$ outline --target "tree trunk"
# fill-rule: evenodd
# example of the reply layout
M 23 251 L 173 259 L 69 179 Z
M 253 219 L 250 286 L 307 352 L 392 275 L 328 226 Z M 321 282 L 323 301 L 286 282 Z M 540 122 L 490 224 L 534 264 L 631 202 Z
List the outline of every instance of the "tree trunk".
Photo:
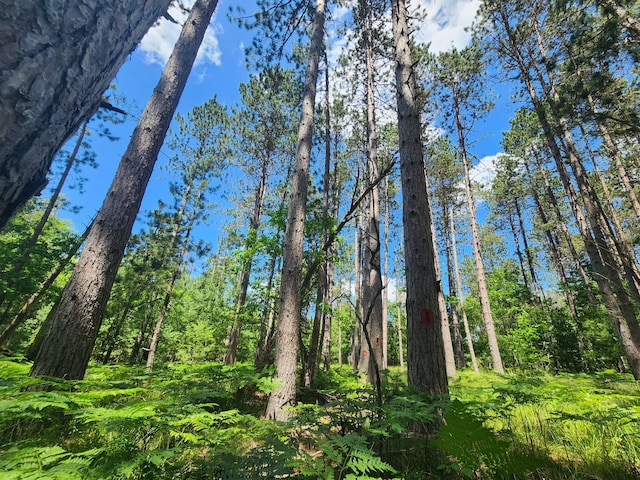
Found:
M 67 161 L 64 169 L 56 187 L 50 198 L 44 211 L 29 240 L 22 249 L 19 257 L 6 277 L 11 286 L 15 285 L 18 276 L 27 262 L 34 247 L 37 243 L 40 236 L 54 208 L 58 198 L 74 163 L 83 141 L 86 132 L 88 120 L 83 123 L 80 130 L 73 150 Z M 6 292 L 11 288 L 7 288 L 4 292 L 0 292 L 0 306 L 4 303 Z
M 351 349 L 350 362 L 354 371 L 358 370 L 361 355 L 362 345 L 362 330 L 360 321 L 357 319 L 362 318 L 361 286 L 362 285 L 361 274 L 361 255 L 362 249 L 360 240 L 361 236 L 360 219 L 358 215 L 355 222 L 354 255 L 354 313 L 355 321 L 353 325 L 353 332 L 351 338 Z
M 496 12 L 505 31 L 520 72 L 520 77 L 530 97 L 565 190 L 568 196 L 594 272 L 594 276 L 600 291 L 611 322 L 622 346 L 634 377 L 640 380 L 640 326 L 636 317 L 634 306 L 627 293 L 615 265 L 612 253 L 609 249 L 605 233 L 599 221 L 598 205 L 581 163 L 569 138 L 566 120 L 562 118 L 556 119 L 557 123 L 552 124 L 545 107 L 539 97 L 524 59 L 517 48 L 517 43 L 506 14 L 499 5 Z M 586 216 L 578 203 L 577 197 L 567 171 L 565 161 L 555 136 L 555 131 L 561 131 L 567 143 L 567 160 L 571 167 L 582 198 Z
M 452 246 L 453 266 L 457 288 L 459 295 L 459 303 L 463 321 L 464 328 L 473 368 L 475 373 L 479 373 L 479 371 L 471 334 L 464 304 L 464 297 L 460 275 L 457 254 L 457 250 L 455 230 L 454 224 L 453 211 L 450 211 L 449 222 L 450 220 L 450 229 Z
M 175 267 L 171 278 L 166 288 L 161 309 L 157 319 L 155 325 L 151 340 L 149 344 L 148 354 L 146 364 L 146 370 L 149 374 L 152 370 L 159 341 L 162 326 L 164 323 L 169 306 L 174 286 L 180 274 L 186 253 L 189 234 L 193 225 L 190 225 L 180 253 L 178 262 Z
M 464 170 L 466 198 L 469 211 L 471 226 L 473 253 L 475 264 L 475 269 L 479 295 L 483 323 L 487 337 L 492 360 L 493 369 L 500 374 L 504 374 L 504 369 L 495 331 L 495 327 L 490 305 L 484 265 L 482 255 L 475 203 L 472 188 L 469 169 L 470 169 L 460 116 L 457 93 L 454 87 L 453 92 L 453 97 L 461 158 Z
M 517 198 L 515 200 L 515 210 L 518 221 L 519 231 L 522 238 L 525 255 L 527 259 L 527 263 L 536 298 L 539 304 L 545 297 L 545 296 L 535 271 L 534 259 L 529 245 L 520 204 Z
M 2 228 L 17 209 L 46 185 L 47 172 L 55 155 L 69 136 L 96 111 L 107 88 L 119 69 L 150 27 L 169 8 L 170 0 L 153 0 L 142 2 L 136 0 L 106 1 L 71 0 L 63 2 L 25 2 L 16 0 L 3 3 L 0 25 L 2 50 L 0 57 L 0 141 L 0 228 Z
M 532 190 L 532 194 L 538 215 L 542 224 L 552 261 L 568 306 L 570 315 L 576 328 L 577 338 L 577 346 L 581 357 L 581 361 L 586 372 L 591 370 L 584 356 L 586 341 L 584 335 L 584 331 L 581 320 L 576 309 L 575 299 L 569 285 L 565 267 L 560 253 L 558 247 L 558 241 L 553 231 L 549 226 L 549 220 L 540 200 L 538 193 L 535 187 Z M 525 161 L 525 167 L 530 178 L 532 177 L 529 162 Z M 590 292 L 590 288 L 587 284 L 588 292 Z M 586 276 L 581 281 L 586 281 Z
M 451 217 L 446 199 L 443 199 L 442 208 L 444 222 L 445 250 L 447 265 L 447 274 L 449 290 L 449 296 L 457 300 L 458 296 L 455 279 L 451 246 L 451 228 L 450 223 Z M 460 321 L 457 301 L 454 300 L 450 302 L 451 315 L 453 327 L 454 339 L 453 343 L 455 355 L 455 363 L 458 368 L 466 368 L 466 362 L 460 326 Z
M 303 101 L 289 207 L 284 242 L 284 255 L 281 284 L 275 358 L 276 373 L 273 378 L 281 384 L 271 392 L 266 409 L 266 417 L 285 422 L 291 416 L 288 408 L 296 403 L 296 375 L 299 344 L 301 297 L 300 286 L 302 278 L 302 268 L 305 218 L 313 127 L 313 123 L 319 60 L 323 47 L 323 40 L 325 16 L 325 0 L 317 0 L 316 5 L 304 88 Z
M 379 184 L 370 190 L 368 197 L 368 204 L 365 210 L 365 221 L 363 238 L 364 254 L 362 271 L 363 281 L 362 285 L 363 325 L 363 332 L 369 336 L 371 345 L 364 344 L 360 363 L 366 362 L 367 381 L 374 383 L 375 379 L 374 374 L 376 368 L 381 369 L 384 363 L 383 354 L 382 280 L 380 246 L 380 193 Z M 366 77 L 366 167 L 368 183 L 372 184 L 378 180 L 379 172 L 377 149 L 377 139 L 375 109 L 375 92 L 372 37 L 370 11 L 364 0 L 358 1 L 362 14 L 362 40 L 365 59 Z
M 534 149 L 534 158 L 536 159 L 538 170 L 543 178 L 546 195 L 548 200 L 552 205 L 558 227 L 569 251 L 575 267 L 582 281 L 589 302 L 592 307 L 597 308 L 598 306 L 589 278 L 580 260 L 580 257 L 572 238 L 571 233 L 568 228 L 558 201 L 553 191 L 549 177 L 546 170 L 542 165 L 538 154 Z
M 384 188 L 384 210 L 385 208 L 383 237 L 384 241 L 383 273 L 385 280 L 382 299 L 382 318 L 383 356 L 383 369 L 388 369 L 388 335 L 389 301 L 389 288 L 388 290 L 390 276 L 389 273 L 389 240 L 390 220 L 391 216 L 388 183 L 388 178 L 386 178 Z
M 246 302 L 252 267 L 253 259 L 253 250 L 260 225 L 265 197 L 270 164 L 270 152 L 266 152 L 265 158 L 262 162 L 261 169 L 261 175 L 255 192 L 253 208 L 249 225 L 249 230 L 245 246 L 245 253 L 246 257 L 243 262 L 239 292 L 236 301 L 236 316 L 226 352 L 223 361 L 227 364 L 234 364 L 237 359 L 238 346 L 243 322 L 244 308 Z
M 438 305 L 438 286 L 434 262 L 435 256 L 431 230 L 430 209 L 425 180 L 423 149 L 421 134 L 420 112 L 416 100 L 416 80 L 411 53 L 406 5 L 404 0 L 392 0 L 392 11 L 398 120 L 400 168 L 401 174 L 403 209 L 404 241 L 407 292 L 406 309 L 407 313 L 408 369 L 408 384 L 425 393 L 448 396 L 448 385 L 441 328 L 441 320 Z
M 37 304 L 47 290 L 55 281 L 77 252 L 86 239 L 93 224 L 93 220 L 71 248 L 59 262 L 57 266 L 51 271 L 47 277 L 39 286 L 36 292 L 33 293 L 14 316 L 11 321 L 0 334 L 0 346 L 4 345 L 15 329 L 26 320 L 33 309 Z
M 441 319 L 443 344 L 447 374 L 451 379 L 456 379 L 456 362 L 455 358 L 448 314 L 442 286 L 442 276 L 440 267 L 435 224 L 433 220 L 433 215 L 430 218 L 430 229 L 432 236 L 432 241 L 434 252 L 434 266 L 436 274 L 436 279 L 438 286 L 438 303 Z M 427 194 L 429 197 L 429 187 L 428 178 L 425 170 L 425 183 L 427 187 Z
M 112 184 L 87 240 L 86 245 L 64 291 L 50 330 L 30 372 L 30 376 L 53 376 L 71 379 L 82 379 L 88 363 L 111 289 L 156 159 L 208 25 L 218 0 L 199 0 L 193 7 L 159 81 L 143 113 L 119 166 Z

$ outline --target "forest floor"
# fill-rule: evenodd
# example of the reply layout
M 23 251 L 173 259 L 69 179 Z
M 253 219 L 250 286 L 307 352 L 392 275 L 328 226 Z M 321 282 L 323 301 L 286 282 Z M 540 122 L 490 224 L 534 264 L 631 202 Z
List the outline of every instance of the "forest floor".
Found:
M 249 364 L 227 366 L 216 363 L 166 365 L 148 376 L 143 368 L 119 365 L 91 366 L 84 381 L 53 381 L 51 391 L 25 391 L 35 381 L 27 376 L 30 365 L 15 358 L 0 359 L 0 479 L 262 479 L 291 478 L 330 479 L 567 479 L 620 480 L 640 478 L 640 385 L 629 375 L 607 371 L 595 374 L 553 374 L 534 372 L 501 376 L 462 370 L 450 386 L 451 401 L 434 400 L 407 388 L 401 371 L 395 368 L 388 372 L 383 388 L 383 406 L 377 405 L 375 392 L 344 367 L 322 373 L 316 389 L 302 391 L 295 418 L 285 425 L 260 418 L 272 383 L 269 371 L 258 375 Z M 438 414 L 445 411 L 444 423 Z

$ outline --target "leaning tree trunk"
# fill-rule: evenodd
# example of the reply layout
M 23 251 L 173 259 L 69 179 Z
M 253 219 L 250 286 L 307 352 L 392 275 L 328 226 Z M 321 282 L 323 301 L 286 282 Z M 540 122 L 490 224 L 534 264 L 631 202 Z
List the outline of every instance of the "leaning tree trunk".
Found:
M 288 407 L 295 404 L 297 359 L 299 350 L 299 338 L 301 298 L 300 286 L 302 278 L 302 267 L 305 219 L 313 128 L 313 123 L 319 60 L 323 47 L 323 40 L 325 16 L 325 0 L 317 0 L 305 80 L 301 118 L 299 127 L 297 149 L 293 175 L 289 208 L 284 241 L 284 256 L 281 281 L 279 314 L 276 338 L 275 364 L 276 368 L 274 379 L 282 383 L 271 392 L 266 409 L 266 417 L 285 422 L 290 414 Z
M 399 150 L 402 190 L 407 296 L 406 304 L 407 316 L 407 339 L 408 383 L 421 391 L 435 395 L 448 395 L 448 386 L 441 329 L 441 320 L 438 305 L 438 286 L 436 276 L 434 247 L 431 233 L 430 210 L 424 173 L 424 162 L 421 132 L 420 112 L 416 100 L 416 81 L 411 52 L 406 5 L 404 0 L 392 0 L 392 13 L 395 54 L 395 74 L 397 95 Z
M 0 14 L 0 43 L 3 47 L 0 57 L 0 175 L 0 229 L 22 204 L 46 185 L 46 175 L 54 156 L 69 136 L 96 111 L 105 91 L 121 66 L 146 32 L 160 16 L 166 12 L 172 0 L 123 0 L 115 2 L 104 0 L 68 0 L 63 2 L 11 0 L 3 2 Z
M 187 80 L 198 50 L 216 6 L 218 0 L 198 0 L 193 7 L 158 83 L 140 119 L 139 123 L 123 156 L 110 189 L 94 223 L 81 256 L 63 293 L 50 329 L 30 372 L 30 376 L 53 376 L 72 379 L 83 378 L 95 341 L 110 292 L 149 179 L 170 122 Z
M 42 215 L 29 240 L 21 249 L 20 255 L 14 264 L 11 270 L 6 277 L 12 287 L 18 279 L 21 272 L 26 264 L 46 225 L 53 211 L 68 176 L 74 163 L 83 141 L 88 124 L 88 120 L 83 123 L 79 131 L 75 146 L 66 163 L 63 171 Z M 0 292 L 0 306 L 4 303 L 6 292 L 12 289 L 8 288 L 4 292 Z

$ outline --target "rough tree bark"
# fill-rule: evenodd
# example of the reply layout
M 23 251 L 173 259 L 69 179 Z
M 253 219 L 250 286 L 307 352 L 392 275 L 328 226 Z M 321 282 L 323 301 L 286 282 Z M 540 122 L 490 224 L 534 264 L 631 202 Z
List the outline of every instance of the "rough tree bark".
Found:
M 64 142 L 98 108 L 104 92 L 120 67 L 151 26 L 167 9 L 172 0 L 124 0 L 115 2 L 103 0 L 36 1 L 10 0 L 3 2 L 0 11 L 0 149 L 0 229 L 4 226 L 11 216 L 22 204 L 46 185 L 46 175 L 54 156 Z
M 363 328 L 371 341 L 370 347 L 365 340 L 362 344 L 360 367 L 360 372 L 367 372 L 367 379 L 370 383 L 375 381 L 374 373 L 376 368 L 381 369 L 384 363 L 383 352 L 383 334 L 382 281 L 380 245 L 380 190 L 377 184 L 369 193 L 364 215 L 363 254 L 362 277 Z M 370 8 L 364 0 L 360 0 L 362 41 L 365 59 L 366 77 L 366 163 L 367 179 L 369 184 L 376 182 L 379 175 L 375 106 L 375 85 L 373 55 L 373 44 Z
M 392 13 L 395 56 L 395 73 L 397 96 L 400 167 L 401 172 L 407 295 L 406 305 L 407 315 L 407 339 L 408 383 L 421 391 L 435 395 L 448 395 L 448 381 L 446 371 L 438 301 L 438 288 L 434 262 L 435 258 L 431 232 L 430 211 L 424 173 L 424 162 L 421 132 L 420 112 L 415 99 L 416 91 L 416 78 L 413 70 L 406 5 L 404 0 L 392 0 Z
M 287 408 L 295 403 L 296 389 L 296 377 L 300 321 L 302 268 L 305 218 L 313 127 L 313 122 L 319 61 L 323 48 L 325 13 L 325 0 L 317 0 L 316 5 L 305 80 L 302 109 L 298 137 L 297 149 L 292 181 L 291 192 L 284 242 L 284 254 L 280 294 L 280 304 L 276 337 L 275 365 L 276 371 L 274 378 L 280 385 L 271 392 L 266 409 L 266 417 L 285 422 L 289 418 L 290 412 Z
M 63 293 L 50 329 L 30 372 L 30 376 L 51 376 L 82 380 L 89 360 L 121 259 L 159 151 L 190 72 L 198 50 L 216 6 L 218 0 L 199 0 L 193 7 L 170 57 L 134 132 L 120 163 L 112 184 L 86 241 L 86 245 Z

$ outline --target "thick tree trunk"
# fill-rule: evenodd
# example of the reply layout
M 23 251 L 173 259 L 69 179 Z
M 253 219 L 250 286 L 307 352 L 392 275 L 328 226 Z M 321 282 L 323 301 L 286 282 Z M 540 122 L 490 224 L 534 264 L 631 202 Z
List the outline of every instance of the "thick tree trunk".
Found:
M 152 0 L 141 2 L 135 0 L 109 1 L 69 0 L 62 2 L 41 1 L 33 2 L 16 0 L 3 3 L 0 19 L 0 43 L 3 47 L 0 57 L 0 196 L 0 229 L 23 203 L 46 186 L 46 175 L 54 156 L 69 136 L 96 111 L 107 88 L 121 66 L 149 28 L 169 8 L 170 0 Z
M 435 395 L 448 395 L 448 384 L 441 328 L 441 320 L 438 305 L 438 286 L 434 262 L 435 257 L 431 231 L 430 209 L 424 174 L 424 162 L 421 132 L 420 112 L 416 102 L 416 80 L 411 52 L 406 4 L 404 0 L 392 0 L 392 14 L 395 55 L 395 73 L 397 97 L 400 169 L 401 173 L 407 294 L 406 307 L 407 312 L 408 370 L 408 383 L 421 391 Z
M 291 194 L 284 243 L 284 255 L 280 294 L 280 302 L 276 340 L 275 365 L 277 370 L 273 378 L 281 384 L 270 393 L 265 416 L 282 422 L 290 417 L 289 407 L 296 403 L 296 375 L 299 344 L 301 297 L 300 286 L 302 278 L 302 268 L 305 218 L 313 127 L 313 122 L 319 61 L 323 48 L 325 13 L 325 0 L 317 0 L 316 5 L 304 88 L 303 101 L 298 137 L 297 149 L 292 181 Z
M 30 376 L 53 376 L 72 379 L 83 378 L 95 341 L 110 292 L 148 182 L 168 127 L 183 90 L 205 32 L 217 4 L 217 0 L 198 0 L 193 7 L 158 83 L 142 115 L 138 125 L 124 154 L 104 203 L 97 216 L 77 265 L 64 291 L 48 334 L 30 372 Z

